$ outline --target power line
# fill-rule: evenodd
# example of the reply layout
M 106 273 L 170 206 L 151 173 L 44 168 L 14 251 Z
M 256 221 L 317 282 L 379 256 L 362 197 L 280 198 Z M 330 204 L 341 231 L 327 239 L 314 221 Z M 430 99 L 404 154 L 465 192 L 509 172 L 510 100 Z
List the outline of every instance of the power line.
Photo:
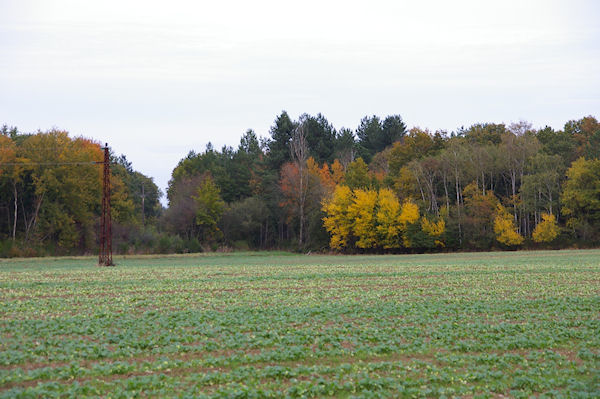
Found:
M 101 161 L 88 161 L 86 162 L 0 162 L 0 166 L 25 166 L 30 165 L 53 166 L 76 165 L 86 165 L 101 164 L 105 163 Z
M 68 166 L 103 165 L 103 185 L 102 212 L 100 224 L 100 238 L 99 265 L 106 266 L 114 266 L 112 259 L 112 227 L 110 209 L 110 197 L 111 193 L 110 184 L 110 165 L 117 162 L 110 162 L 110 156 L 108 144 L 102 147 L 104 154 L 104 161 L 86 161 L 64 162 L 48 161 L 50 162 L 0 162 L 0 168 L 6 166 L 19 166 L 23 167 L 32 166 Z

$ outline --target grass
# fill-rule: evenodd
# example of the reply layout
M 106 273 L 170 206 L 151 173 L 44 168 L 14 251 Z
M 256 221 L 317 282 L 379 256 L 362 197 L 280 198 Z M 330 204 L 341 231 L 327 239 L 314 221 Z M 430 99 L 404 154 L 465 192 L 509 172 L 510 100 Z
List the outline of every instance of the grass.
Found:
M 95 267 L 96 258 L 53 258 L 5 260 L 0 263 L 0 397 L 170 396 L 189 397 L 507 397 L 600 397 L 600 250 L 381 256 L 310 256 L 282 253 L 256 253 L 173 256 L 116 257 L 117 268 Z

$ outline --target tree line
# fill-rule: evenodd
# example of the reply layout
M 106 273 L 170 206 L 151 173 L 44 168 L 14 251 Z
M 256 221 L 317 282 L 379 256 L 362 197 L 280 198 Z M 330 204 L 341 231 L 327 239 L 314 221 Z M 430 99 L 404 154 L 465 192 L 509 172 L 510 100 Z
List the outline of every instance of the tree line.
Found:
M 115 221 L 115 247 L 118 252 L 191 252 L 222 249 L 252 249 L 335 250 L 349 252 L 406 252 L 551 247 L 594 246 L 600 236 L 600 123 L 591 116 L 567 122 L 561 131 L 546 127 L 536 130 L 527 121 L 512 124 L 478 123 L 449 132 L 407 127 L 399 115 L 364 117 L 355 129 L 336 129 L 324 116 L 303 114 L 295 121 L 285 111 L 276 117 L 267 137 L 261 138 L 252 130 L 244 132 L 237 147 L 225 146 L 218 151 L 209 143 L 203 152 L 190 151 L 173 170 L 167 191 L 168 208 L 160 207 L 160 191 L 150 178 L 133 170 L 125 156 L 113 156 L 113 214 Z M 100 144 L 84 138 L 70 138 L 66 132 L 52 131 L 25 135 L 5 126 L 0 133 L 0 223 L 1 255 L 16 254 L 24 248 L 43 253 L 92 253 L 98 244 L 96 234 L 100 208 L 100 167 L 82 162 L 101 160 Z
M 527 122 L 509 124 L 480 123 L 452 132 L 427 130 L 416 127 L 409 129 L 399 115 L 364 117 L 356 129 L 335 129 L 323 115 L 303 115 L 294 121 L 283 111 L 275 120 L 267 138 L 261 139 L 250 129 L 243 135 L 237 148 L 225 146 L 219 152 L 209 145 L 203 153 L 190 152 L 174 169 L 167 194 L 170 204 L 165 214 L 165 229 L 201 243 L 244 248 L 289 248 L 305 250 L 327 250 L 391 252 L 442 250 L 482 250 L 496 248 L 593 246 L 599 237 L 600 196 L 600 123 L 592 116 L 567 122 L 561 131 L 546 127 L 536 130 Z
M 97 252 L 102 189 L 102 168 L 103 154 L 100 144 L 90 139 L 81 137 L 70 138 L 66 131 L 53 130 L 28 134 L 21 133 L 15 128 L 4 125 L 0 129 L 0 256 L 30 256 L 76 254 L 91 254 Z M 114 241 L 116 251 L 127 252 L 132 250 L 154 251 L 160 236 L 156 227 L 163 211 L 159 201 L 161 193 L 152 179 L 134 170 L 125 157 L 111 154 L 111 195 Z M 149 227 L 151 239 L 145 230 Z

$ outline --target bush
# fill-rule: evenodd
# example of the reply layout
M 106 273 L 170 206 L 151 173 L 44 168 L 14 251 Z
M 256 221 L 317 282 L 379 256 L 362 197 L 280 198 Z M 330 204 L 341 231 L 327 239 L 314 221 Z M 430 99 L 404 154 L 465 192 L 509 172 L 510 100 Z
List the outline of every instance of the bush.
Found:
M 26 244 L 18 240 L 13 242 L 10 238 L 6 240 L 0 241 L 0 258 L 28 257 L 32 257 L 45 256 L 48 254 L 53 254 L 53 247 L 49 246 L 45 247 L 39 246 L 34 246 L 30 244 Z
M 163 254 L 166 254 L 171 252 L 172 242 L 171 238 L 167 235 L 164 235 L 159 238 L 158 243 L 156 250 L 156 252 Z
M 238 240 L 233 243 L 233 246 L 235 250 L 246 251 L 250 250 L 250 247 L 247 241 L 245 240 Z
M 184 247 L 188 250 L 185 252 L 195 253 L 202 252 L 203 250 L 201 245 L 197 238 L 194 237 L 192 238 L 184 241 Z
M 10 240 L 3 240 L 1 241 L 0 242 L 0 257 L 5 258 L 10 257 L 9 255 L 12 248 L 12 241 Z

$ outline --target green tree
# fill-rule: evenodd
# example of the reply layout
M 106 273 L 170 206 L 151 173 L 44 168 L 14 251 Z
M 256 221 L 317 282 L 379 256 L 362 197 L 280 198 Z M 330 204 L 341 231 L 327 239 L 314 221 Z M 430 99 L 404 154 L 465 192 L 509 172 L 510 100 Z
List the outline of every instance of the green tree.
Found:
M 18 214 L 18 198 L 19 200 L 18 186 L 22 179 L 21 174 L 23 168 L 13 164 L 18 161 L 17 156 L 17 147 L 14 141 L 9 137 L 8 128 L 5 124 L 2 128 L 3 133 L 0 137 L 0 178 L 4 186 L 10 190 L 12 197 L 7 194 L 6 198 L 13 203 L 7 204 L 7 208 L 13 211 L 8 213 L 8 218 L 9 222 L 8 229 L 12 229 L 12 240 L 15 241 L 16 237 Z M 21 159 L 20 162 L 25 162 L 25 159 Z M 12 215 L 12 224 L 10 221 Z
M 384 120 L 382 124 L 382 134 L 380 138 L 377 143 L 378 151 L 381 151 L 388 147 L 397 141 L 401 141 L 406 134 L 407 129 L 405 124 L 400 115 L 388 115 Z
M 31 161 L 25 179 L 31 181 L 33 190 L 23 212 L 25 241 L 34 240 L 40 242 L 51 241 L 56 243 L 60 252 L 67 252 L 75 248 L 88 249 L 94 245 L 95 230 L 94 225 L 95 215 L 100 205 L 100 168 L 93 163 L 102 159 L 100 146 L 90 140 L 82 138 L 70 139 L 67 132 L 54 130 L 47 132 L 28 136 L 23 140 L 22 149 L 23 156 Z
M 493 227 L 494 220 L 498 203 L 498 200 L 493 192 L 488 190 L 485 196 L 474 181 L 464 188 L 463 195 L 465 207 L 464 230 L 464 237 L 467 245 L 471 247 L 484 249 L 491 247 L 495 238 Z
M 350 162 L 354 161 L 355 156 L 357 152 L 357 145 L 355 141 L 355 137 L 353 132 L 351 129 L 343 128 L 337 132 L 334 145 L 334 154 L 337 159 L 346 167 Z
M 179 177 L 176 181 L 171 180 L 169 188 L 169 205 L 162 218 L 162 223 L 168 232 L 182 236 L 186 240 L 199 239 L 199 227 L 196 223 L 197 204 L 194 198 L 205 177 L 201 176 L 195 176 L 189 177 Z
M 264 154 L 262 150 L 258 139 L 254 131 L 250 129 L 242 136 L 237 151 L 232 154 L 230 162 L 226 162 L 228 180 L 232 183 L 234 190 L 234 194 L 228 197 L 228 201 L 237 201 L 252 196 L 258 191 L 263 190 L 263 173 L 265 166 Z
M 167 197 L 171 200 L 172 187 L 177 186 L 179 181 L 192 178 L 210 173 L 221 192 L 222 198 L 228 203 L 249 197 L 254 194 L 256 190 L 264 190 L 263 181 L 266 162 L 255 133 L 250 130 L 244 134 L 236 151 L 231 147 L 225 146 L 219 151 L 215 150 L 209 142 L 204 153 L 198 154 L 194 151 L 190 151 L 186 157 L 180 161 L 173 171 L 167 192 Z M 289 155 L 289 146 L 287 150 Z
M 558 155 L 549 155 L 543 152 L 538 152 L 535 156 L 530 157 L 526 172 L 523 177 L 520 189 L 520 193 L 527 211 L 539 214 L 543 211 L 548 212 L 552 214 L 558 210 L 558 201 L 560 193 L 560 186 L 565 170 L 562 158 Z
M 539 151 L 540 145 L 536 137 L 530 133 L 527 127 L 519 129 L 523 125 L 511 126 L 512 130 L 502 135 L 502 141 L 499 147 L 500 156 L 498 158 L 502 165 L 501 168 L 505 176 L 510 183 L 510 187 L 508 193 L 510 195 L 513 211 L 513 217 L 521 226 L 526 227 L 522 210 L 519 210 L 517 204 L 522 204 L 522 198 L 518 198 L 519 186 L 522 184 L 530 159 Z M 521 231 L 526 231 L 524 227 Z
M 276 119 L 270 130 L 271 137 L 267 144 L 268 161 L 271 168 L 278 171 L 284 163 L 291 161 L 291 158 L 289 145 L 296 125 L 290 118 L 286 111 L 283 111 Z
M 537 132 L 536 136 L 541 144 L 541 149 L 545 154 L 559 156 L 562 162 L 565 167 L 569 165 L 577 158 L 575 149 L 576 145 L 575 139 L 573 135 L 563 130 L 555 131 L 550 127 L 546 127 Z
M 377 152 L 379 138 L 382 136 L 382 128 L 381 121 L 378 116 L 373 115 L 372 117 L 366 116 L 361 120 L 356 132 L 358 140 L 358 153 L 367 163 L 371 161 L 372 156 Z
M 502 135 L 507 132 L 506 126 L 504 124 L 484 123 L 477 123 L 466 129 L 462 129 L 459 131 L 459 135 L 465 137 L 469 142 L 483 145 L 487 145 L 491 144 L 496 145 L 501 142 Z
M 221 229 L 225 238 L 229 244 L 237 246 L 241 243 L 243 248 L 244 244 L 251 248 L 255 249 L 266 248 L 268 241 L 270 214 L 265 201 L 258 197 L 254 196 L 233 203 L 226 207 L 221 220 Z
M 334 156 L 336 136 L 336 132 L 333 127 L 323 115 L 319 113 L 317 116 L 313 116 L 306 114 L 300 116 L 298 124 L 303 125 L 306 133 L 306 140 L 310 155 L 315 159 L 317 163 L 329 162 L 333 162 Z
M 406 133 L 406 126 L 400 115 L 391 115 L 386 117 L 383 121 L 377 116 L 373 115 L 372 117 L 366 116 L 362 119 L 356 131 L 358 139 L 358 145 L 359 155 L 369 163 L 375 154 L 382 151 L 397 141 L 402 140 Z
M 589 240 L 593 234 L 597 232 L 600 219 L 600 159 L 588 160 L 584 158 L 578 158 L 567 171 L 567 179 L 564 185 L 561 196 L 562 212 L 567 218 L 567 226 L 576 231 L 583 240 Z
M 7 126 L 9 125 L 3 124 L 0 128 L 0 135 L 8 137 L 12 139 L 16 138 L 19 133 L 17 127 L 12 126 L 12 127 Z
M 364 188 L 368 188 L 371 184 L 371 180 L 367 164 L 363 161 L 362 157 L 357 159 L 349 164 L 346 170 L 345 179 L 345 184 L 352 189 Z
M 200 228 L 200 236 L 202 241 L 207 242 L 213 242 L 222 238 L 221 230 L 218 227 L 218 223 L 224 211 L 225 203 L 221 198 L 219 189 L 215 184 L 210 175 L 207 175 L 198 190 L 197 195 L 193 197 L 196 205 L 196 223 Z
M 118 177 L 120 182 L 115 183 L 120 187 L 127 192 L 127 196 L 133 206 L 130 216 L 131 223 L 141 226 L 155 225 L 163 210 L 160 200 L 163 194 L 154 182 L 152 177 L 149 177 L 133 169 L 132 165 L 127 159 L 124 154 L 117 158 L 113 157 L 112 161 L 111 170 L 112 175 Z

